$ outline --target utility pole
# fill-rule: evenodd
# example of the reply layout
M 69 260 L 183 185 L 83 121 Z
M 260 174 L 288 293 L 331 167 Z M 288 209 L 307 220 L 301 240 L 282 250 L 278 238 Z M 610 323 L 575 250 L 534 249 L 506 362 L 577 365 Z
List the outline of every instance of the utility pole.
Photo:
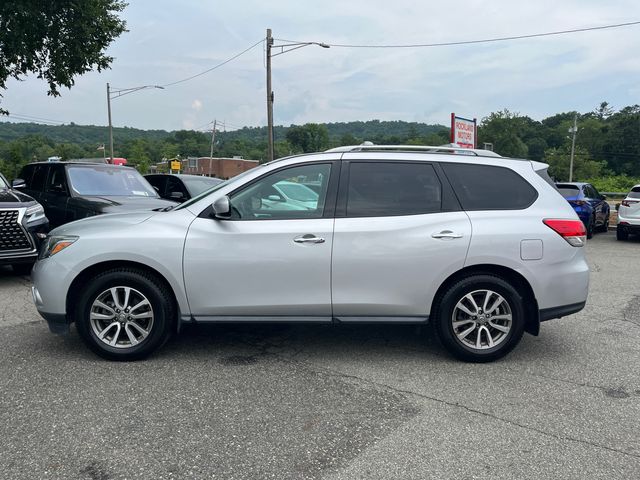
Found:
M 214 119 L 212 131 L 210 154 L 208 165 L 209 165 L 207 176 L 213 176 L 212 173 L 212 168 L 213 150 L 215 141 L 215 137 L 217 121 L 218 120 Z
M 110 160 L 112 164 L 113 162 L 114 155 L 113 136 L 112 120 L 111 111 L 111 99 L 110 86 L 107 82 L 107 95 L 108 115 L 109 131 L 110 153 Z
M 273 43 L 272 33 L 271 29 L 267 29 L 266 46 L 266 67 L 267 99 L 267 112 L 268 134 L 268 161 L 274 160 L 274 147 L 273 124 L 273 100 L 274 100 L 272 88 L 271 69 L 271 50 Z
M 572 182 L 573 178 L 573 170 L 574 158 L 575 146 L 577 130 L 577 112 L 574 116 L 574 122 L 573 127 L 569 129 L 569 132 L 572 133 L 572 142 L 570 160 L 569 182 Z

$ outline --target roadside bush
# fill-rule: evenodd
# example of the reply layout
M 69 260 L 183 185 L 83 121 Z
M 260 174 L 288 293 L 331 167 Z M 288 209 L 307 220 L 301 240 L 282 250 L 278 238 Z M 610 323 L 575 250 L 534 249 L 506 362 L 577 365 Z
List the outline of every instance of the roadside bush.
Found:
M 585 181 L 594 185 L 599 192 L 617 192 L 626 193 L 635 185 L 640 184 L 640 178 L 634 178 L 627 175 L 613 175 L 611 176 L 605 176 L 595 177 L 585 180 Z

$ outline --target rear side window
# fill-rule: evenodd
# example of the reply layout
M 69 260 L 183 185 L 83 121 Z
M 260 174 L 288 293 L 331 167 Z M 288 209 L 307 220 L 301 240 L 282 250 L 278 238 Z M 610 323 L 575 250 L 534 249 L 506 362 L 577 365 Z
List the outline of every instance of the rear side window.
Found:
M 455 191 L 464 210 L 514 210 L 528 208 L 537 198 L 537 191 L 523 178 L 512 170 L 502 167 L 470 164 L 442 163 L 443 168 Z
M 376 162 L 355 162 L 350 164 L 347 199 L 347 216 L 354 217 L 411 215 L 440 212 L 442 204 L 442 187 L 432 165 L 424 163 Z

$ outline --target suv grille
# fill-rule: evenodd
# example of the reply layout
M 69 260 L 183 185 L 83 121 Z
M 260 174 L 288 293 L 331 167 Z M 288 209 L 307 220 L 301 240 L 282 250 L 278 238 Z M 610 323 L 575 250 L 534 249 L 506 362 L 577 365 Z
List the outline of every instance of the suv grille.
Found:
M 0 210 L 0 252 L 19 250 L 30 250 L 32 247 L 30 242 L 24 231 L 18 223 L 19 214 L 18 210 Z

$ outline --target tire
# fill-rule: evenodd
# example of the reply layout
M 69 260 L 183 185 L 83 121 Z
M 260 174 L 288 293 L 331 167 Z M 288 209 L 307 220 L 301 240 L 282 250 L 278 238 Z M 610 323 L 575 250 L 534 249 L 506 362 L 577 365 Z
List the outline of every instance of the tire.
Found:
M 603 224 L 603 225 L 598 228 L 598 231 L 601 232 L 605 233 L 608 232 L 609 228 L 609 216 L 607 215 Z
M 80 295 L 76 308 L 73 315 L 80 337 L 94 353 L 109 360 L 126 361 L 140 360 L 147 357 L 164 344 L 170 336 L 175 318 L 172 296 L 167 287 L 155 277 L 141 270 L 129 268 L 116 268 L 97 275 L 87 283 Z
M 450 287 L 439 300 L 435 309 L 434 326 L 437 334 L 444 347 L 454 356 L 460 360 L 477 363 L 489 362 L 504 357 L 518 344 L 524 332 L 526 320 L 523 298 L 512 285 L 500 277 L 488 274 L 476 274 L 461 280 Z M 479 309 L 474 309 L 469 297 L 473 298 Z M 468 315 L 464 309 L 477 315 Z M 495 344 L 491 346 L 489 336 Z M 487 300 L 487 292 L 492 292 Z
M 595 218 L 591 217 L 586 227 L 587 239 L 592 239 L 594 234 L 595 226 Z
M 30 275 L 32 269 L 34 264 L 32 263 L 20 263 L 16 264 L 12 264 L 12 268 L 15 274 L 23 276 L 27 276 Z
M 617 240 L 621 241 L 625 241 L 628 240 L 629 233 L 625 230 L 619 226 L 616 229 L 616 236 Z

